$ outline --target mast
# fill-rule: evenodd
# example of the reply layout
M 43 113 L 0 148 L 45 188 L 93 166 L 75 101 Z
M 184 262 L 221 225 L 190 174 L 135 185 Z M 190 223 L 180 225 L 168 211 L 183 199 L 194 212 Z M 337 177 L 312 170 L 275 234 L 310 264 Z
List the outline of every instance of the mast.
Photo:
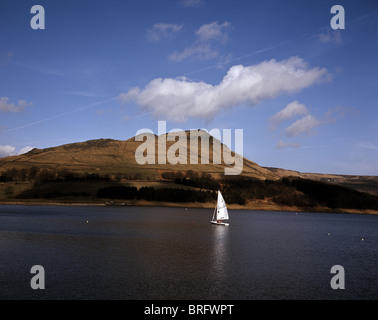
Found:
M 216 221 L 217 219 L 218 207 L 219 191 L 218 189 L 217 196 L 218 194 L 217 200 L 217 204 L 215 206 L 213 214 L 213 218 L 212 221 Z
M 217 203 L 214 210 L 213 214 L 212 221 L 216 221 L 217 214 L 216 214 L 218 207 L 218 201 L 217 199 Z M 218 193 L 219 195 L 219 190 Z
M 213 213 L 212 221 L 215 221 L 216 214 L 217 206 L 216 206 Z

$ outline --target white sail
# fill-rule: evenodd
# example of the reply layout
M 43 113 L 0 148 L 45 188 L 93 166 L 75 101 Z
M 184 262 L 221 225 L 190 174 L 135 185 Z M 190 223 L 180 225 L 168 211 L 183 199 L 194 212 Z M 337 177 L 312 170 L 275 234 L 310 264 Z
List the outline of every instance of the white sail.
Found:
M 217 209 L 217 213 L 216 218 L 218 220 L 225 220 L 229 219 L 228 211 L 224 200 L 222 195 L 220 191 L 218 191 Z

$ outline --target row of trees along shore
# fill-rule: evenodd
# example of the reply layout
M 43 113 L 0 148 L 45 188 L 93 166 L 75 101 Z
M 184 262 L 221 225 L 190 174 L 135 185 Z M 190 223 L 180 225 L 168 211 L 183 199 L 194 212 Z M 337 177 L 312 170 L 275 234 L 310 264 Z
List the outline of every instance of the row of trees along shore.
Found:
M 161 180 L 177 184 L 178 188 L 146 187 L 137 188 L 120 183 L 121 180 L 137 180 L 142 178 L 141 173 L 119 173 L 111 176 L 94 173 L 83 173 L 73 172 L 64 168 L 59 170 L 49 169 L 40 169 L 35 166 L 28 169 L 9 169 L 0 173 L 0 183 L 27 181 L 33 182 L 33 189 L 20 194 L 19 198 L 28 197 L 47 198 L 69 196 L 93 196 L 87 192 L 71 193 L 65 191 L 55 191 L 44 190 L 42 194 L 37 188 L 52 182 L 73 182 L 77 181 L 88 182 L 100 182 L 114 183 L 114 185 L 98 189 L 96 196 L 100 199 L 136 199 L 154 201 L 183 202 L 213 202 L 216 198 L 216 191 L 221 190 L 227 203 L 244 205 L 251 200 L 268 198 L 279 205 L 305 207 L 309 208 L 320 206 L 335 208 L 368 209 L 378 210 L 378 197 L 349 188 L 334 184 L 311 180 L 292 177 L 283 178 L 278 180 L 261 180 L 240 176 L 226 176 L 222 179 L 216 180 L 208 173 L 197 173 L 190 170 L 183 172 L 164 172 L 161 176 Z M 192 188 L 183 188 L 178 185 L 186 186 Z

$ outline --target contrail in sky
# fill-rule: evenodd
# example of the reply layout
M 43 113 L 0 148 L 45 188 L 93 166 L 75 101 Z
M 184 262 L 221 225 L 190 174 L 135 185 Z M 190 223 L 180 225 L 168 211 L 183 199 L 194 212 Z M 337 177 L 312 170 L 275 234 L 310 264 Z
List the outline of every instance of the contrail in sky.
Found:
M 25 128 L 36 125 L 53 120 L 82 111 L 83 110 L 87 109 L 103 104 L 110 102 L 117 99 L 119 97 L 117 96 L 109 99 L 97 102 L 81 107 L 77 109 L 59 114 L 56 115 L 49 118 L 44 119 L 33 122 L 17 127 L 9 129 L 4 130 L 1 132 L 9 132 Z

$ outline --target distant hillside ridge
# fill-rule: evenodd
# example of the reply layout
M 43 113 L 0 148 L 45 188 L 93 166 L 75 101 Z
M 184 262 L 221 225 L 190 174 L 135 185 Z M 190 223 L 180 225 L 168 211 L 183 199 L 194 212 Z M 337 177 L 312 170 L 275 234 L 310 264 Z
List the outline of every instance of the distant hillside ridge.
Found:
M 339 185 L 357 190 L 361 192 L 365 192 L 373 195 L 378 196 L 378 176 L 365 176 L 353 175 L 331 174 L 309 173 L 305 173 L 297 171 L 282 169 L 278 168 L 264 167 L 264 168 L 281 177 L 294 177 L 313 180 L 335 185 Z

